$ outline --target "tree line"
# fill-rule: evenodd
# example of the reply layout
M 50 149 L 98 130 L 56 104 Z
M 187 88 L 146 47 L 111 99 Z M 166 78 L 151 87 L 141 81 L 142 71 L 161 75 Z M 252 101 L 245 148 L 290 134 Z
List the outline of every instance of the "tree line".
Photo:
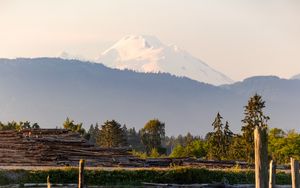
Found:
M 254 158 L 254 137 L 253 132 L 256 126 L 264 127 L 268 128 L 268 121 L 270 118 L 264 114 L 265 102 L 260 95 L 256 94 L 250 98 L 246 106 L 244 106 L 244 117 L 241 121 L 242 125 L 240 134 L 235 133 L 230 130 L 230 125 L 228 121 L 224 121 L 222 115 L 218 112 L 215 118 L 212 122 L 212 132 L 207 133 L 204 138 L 187 133 L 185 136 L 181 135 L 168 137 L 165 133 L 165 124 L 157 119 L 149 120 L 142 129 L 138 130 L 134 128 L 128 128 L 115 120 L 111 120 L 104 122 L 101 126 L 97 123 L 90 126 L 88 130 L 85 130 L 82 123 L 76 123 L 68 117 L 63 124 L 63 128 L 79 133 L 90 142 L 102 147 L 110 148 L 117 147 L 128 147 L 132 149 L 134 154 L 144 158 L 147 157 L 193 157 L 214 160 L 237 160 L 253 162 Z M 270 158 L 277 160 L 278 164 L 288 162 L 290 157 L 300 159 L 300 134 L 293 130 L 285 132 L 284 130 L 276 128 L 268 130 L 268 137 Z M 13 121 L 6 124 L 0 122 L 0 130 L 20 130 L 30 128 L 39 128 L 40 126 L 36 123 L 32 124 L 27 121 L 18 123 Z
M 169 137 L 165 135 L 165 124 L 159 120 L 155 119 L 148 121 L 142 129 L 137 131 L 135 128 L 127 128 L 126 125 L 122 125 L 115 120 L 107 121 L 101 126 L 97 124 L 91 125 L 88 131 L 83 134 L 90 141 L 102 147 L 129 147 L 133 149 L 133 153 L 141 157 L 186 157 L 193 157 L 214 160 L 237 160 L 250 162 L 254 162 L 254 137 L 253 133 L 256 126 L 268 128 L 268 122 L 270 117 L 264 114 L 265 102 L 259 94 L 254 94 L 248 101 L 244 108 L 244 117 L 241 121 L 242 125 L 240 134 L 231 131 L 229 122 L 225 120 L 218 111 L 215 118 L 212 122 L 212 127 L 213 131 L 206 134 L 204 138 L 187 133 L 185 136 L 180 135 L 176 137 L 173 136 Z M 288 162 L 290 157 L 300 159 L 300 134 L 293 130 L 286 132 L 282 129 L 274 128 L 268 130 L 269 136 L 269 148 L 270 158 L 277 160 L 278 164 Z M 79 124 L 79 131 L 83 124 Z M 68 128 L 73 126 L 64 126 L 64 128 Z

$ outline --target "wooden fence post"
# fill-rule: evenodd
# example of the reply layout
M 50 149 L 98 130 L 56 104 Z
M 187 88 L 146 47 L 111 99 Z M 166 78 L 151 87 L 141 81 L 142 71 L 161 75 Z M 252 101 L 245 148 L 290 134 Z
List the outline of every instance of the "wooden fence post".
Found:
M 293 158 L 291 158 L 291 168 L 292 184 L 292 188 L 300 188 L 300 184 L 299 169 L 299 162 Z
M 47 179 L 47 188 L 51 188 L 50 178 L 48 174 Z
M 84 163 L 85 161 L 81 159 L 79 162 L 79 177 L 78 184 L 78 188 L 83 188 L 84 184 Z
M 272 160 L 270 161 L 269 172 L 269 188 L 275 188 L 276 182 L 276 165 L 274 161 Z
M 263 127 L 259 127 L 257 126 L 254 131 L 254 135 L 255 155 L 255 187 L 258 188 L 267 188 L 268 186 L 268 148 L 267 133 L 267 129 Z

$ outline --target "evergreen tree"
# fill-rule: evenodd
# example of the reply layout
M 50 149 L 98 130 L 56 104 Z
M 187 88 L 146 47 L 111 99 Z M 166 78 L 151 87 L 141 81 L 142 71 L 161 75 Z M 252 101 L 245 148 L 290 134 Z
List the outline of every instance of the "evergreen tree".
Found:
M 194 138 L 190 132 L 188 132 L 184 139 L 185 140 L 185 144 L 186 146 L 193 142 Z
M 179 134 L 176 140 L 176 145 L 179 144 L 183 146 L 184 144 L 185 146 L 185 140 L 183 135 Z
M 230 147 L 231 143 L 232 145 L 232 140 L 234 135 L 232 131 L 230 130 L 228 121 L 226 121 L 224 129 L 224 134 L 223 132 L 224 140 L 224 149 L 223 147 L 224 154 L 224 158 L 228 159 Z
M 209 158 L 214 159 L 221 160 L 224 155 L 224 140 L 223 129 L 223 125 L 222 121 L 223 117 L 219 114 L 221 113 L 217 113 L 217 117 L 216 115 L 214 122 L 212 124 L 214 131 L 210 136 L 208 140 L 209 144 Z
M 95 144 L 96 142 L 96 138 L 94 125 L 92 123 L 87 133 L 89 135 L 89 139 L 88 139 L 90 142 Z
M 170 137 L 166 136 L 164 140 L 164 144 L 166 148 L 166 154 L 169 155 L 170 155 L 178 144 L 178 137 L 176 138 L 173 136 Z
M 141 141 L 141 139 L 140 134 L 136 131 L 134 127 L 132 128 L 127 129 L 126 133 L 127 137 L 127 140 L 129 147 L 137 151 L 144 151 L 145 149 Z
M 123 147 L 127 145 L 126 134 L 120 124 L 114 120 L 110 121 L 106 121 L 101 127 L 97 140 L 97 144 L 102 147 L 106 147 L 110 148 L 115 147 Z
M 232 160 L 237 160 L 239 161 L 244 160 L 246 159 L 245 142 L 242 136 L 240 135 L 233 135 L 231 143 L 229 147 L 229 150 L 227 154 L 227 159 Z
M 260 127 L 264 127 L 267 128 L 267 122 L 270 118 L 269 117 L 264 115 L 263 110 L 264 107 L 265 109 L 265 101 L 263 101 L 261 96 L 257 94 L 256 94 L 250 98 L 248 102 L 247 106 L 244 107 L 244 113 L 245 117 L 242 121 L 244 124 L 241 129 L 242 131 L 247 155 L 246 160 L 251 163 L 254 159 L 254 130 L 256 126 Z
M 96 144 L 97 140 L 99 136 L 99 131 L 100 133 L 98 122 L 97 124 L 96 122 L 95 127 L 92 123 L 89 129 L 87 134 L 89 135 L 89 139 L 88 139 L 91 143 Z

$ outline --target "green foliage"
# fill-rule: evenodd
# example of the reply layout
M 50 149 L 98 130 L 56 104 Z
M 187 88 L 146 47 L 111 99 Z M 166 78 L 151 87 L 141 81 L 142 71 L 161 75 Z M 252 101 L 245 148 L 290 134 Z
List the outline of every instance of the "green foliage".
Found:
M 152 148 L 152 149 L 150 153 L 149 157 L 154 158 L 159 158 L 160 156 L 159 152 L 158 152 L 157 148 Z
M 19 131 L 25 129 L 38 129 L 41 127 L 36 123 L 32 124 L 28 121 L 22 122 L 23 121 L 18 122 L 12 121 L 5 124 L 1 122 L 0 123 L 0 130 L 14 130 Z
M 184 147 L 188 145 L 188 144 L 194 140 L 201 140 L 201 138 L 197 136 L 193 136 L 191 133 L 187 133 L 185 136 L 181 135 L 181 134 L 176 137 L 173 136 L 169 137 L 167 136 L 165 137 L 163 145 L 165 146 L 167 151 L 165 152 L 169 155 L 171 154 L 176 147 L 180 146 L 184 146 Z
M 234 135 L 232 138 L 232 140 L 228 150 L 227 160 L 235 160 L 242 161 L 246 159 L 245 143 L 244 145 L 244 143 L 245 141 L 241 135 Z
M 141 137 L 140 133 L 139 133 L 134 129 L 136 128 L 130 128 L 126 130 L 127 142 L 130 148 L 132 148 L 136 150 L 143 151 L 145 151 L 145 148 L 141 141 Z
M 171 154 L 170 153 L 170 157 L 175 158 L 180 158 L 187 157 L 186 154 L 185 149 L 182 145 L 178 144 L 173 150 Z
M 148 156 L 146 152 L 142 152 L 134 150 L 132 150 L 131 154 L 134 156 L 138 157 L 142 159 L 146 159 Z
M 165 183 L 189 184 L 198 183 L 206 183 L 221 182 L 225 179 L 231 184 L 253 184 L 255 180 L 253 171 L 212 170 L 196 168 L 171 168 L 166 170 L 156 169 L 126 170 L 86 170 L 84 175 L 86 185 L 141 185 L 142 182 Z M 11 184 L 38 183 L 45 183 L 48 175 L 50 178 L 52 183 L 76 183 L 78 176 L 78 169 L 74 168 L 69 168 L 65 169 L 45 170 L 26 171 L 24 170 L 4 170 L 0 171 L 0 184 L 3 185 Z M 279 185 L 291 183 L 291 178 L 289 174 L 279 173 L 276 177 L 276 183 Z
M 89 138 L 88 139 L 91 143 L 96 144 L 97 138 L 99 136 L 100 132 L 98 123 L 96 123 L 95 128 L 93 124 L 91 125 L 88 131 Z
M 300 160 L 300 134 L 293 130 L 288 132 L 289 133 L 285 133 L 282 129 L 274 128 L 269 131 L 269 152 L 271 155 L 272 159 L 277 161 L 277 163 L 287 163 L 290 161 L 290 157 Z
M 243 137 L 247 155 L 246 160 L 251 163 L 254 159 L 254 130 L 256 126 L 263 127 L 267 127 L 267 122 L 270 118 L 269 117 L 264 115 L 263 110 L 264 107 L 265 109 L 265 101 L 263 101 L 261 96 L 257 94 L 256 94 L 250 98 L 248 102 L 247 106 L 244 107 L 244 113 L 245 117 L 242 121 L 244 124 L 241 129 L 243 134 Z
M 74 123 L 74 120 L 71 120 L 67 117 L 64 123 L 63 124 L 64 129 L 67 129 L 73 132 L 76 132 L 82 135 L 84 135 L 86 132 L 84 128 L 82 127 L 83 125 L 83 123 L 77 123 L 79 124 Z
M 214 130 L 208 140 L 209 144 L 209 149 L 208 154 L 210 159 L 212 159 L 221 160 L 223 155 L 224 155 L 224 144 L 225 146 L 224 140 L 223 129 L 223 125 L 222 120 L 223 118 L 218 112 L 216 117 L 214 121 L 212 124 Z
M 224 143 L 223 148 L 224 154 L 223 158 L 226 159 L 227 159 L 229 154 L 230 154 L 230 151 L 231 147 L 230 147 L 233 141 L 234 133 L 230 130 L 228 121 L 226 121 L 225 126 L 223 132 L 223 136 L 224 138 L 223 145 Z
M 123 129 L 120 124 L 114 120 L 111 121 L 107 121 L 102 125 L 97 138 L 97 144 L 102 147 L 122 147 L 127 145 L 126 135 L 126 131 L 123 126 Z
M 155 148 L 159 150 L 159 148 L 162 148 L 162 141 L 165 137 L 165 124 L 156 119 L 153 119 L 146 123 L 146 124 L 142 130 L 140 132 L 142 142 L 145 146 L 147 153 L 150 153 L 153 148 Z
M 223 125 L 222 121 L 223 117 L 218 112 L 212 125 L 214 129 L 214 131 L 207 135 L 208 153 L 208 158 L 211 159 L 218 160 L 222 160 L 227 159 L 230 152 L 230 147 L 232 143 L 233 139 L 233 133 L 229 128 L 229 122 L 228 124 L 227 120 L 224 128 Z
M 206 152 L 205 145 L 204 141 L 200 140 L 193 140 L 186 146 L 185 147 L 179 144 L 176 146 L 170 156 L 171 157 L 175 158 L 190 157 L 200 158 L 206 156 Z

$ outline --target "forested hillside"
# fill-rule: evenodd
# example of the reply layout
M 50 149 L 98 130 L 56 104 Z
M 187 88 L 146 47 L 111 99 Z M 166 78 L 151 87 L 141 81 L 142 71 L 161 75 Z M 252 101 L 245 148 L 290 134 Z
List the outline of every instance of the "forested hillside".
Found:
M 300 81 L 279 79 L 278 77 L 254 77 L 235 84 L 218 87 L 194 81 L 187 78 L 176 77 L 168 74 L 149 74 L 111 69 L 102 65 L 74 60 L 65 60 L 57 58 L 37 58 L 33 59 L 0 59 L 0 120 L 4 122 L 13 120 L 38 122 L 41 126 L 54 128 L 58 126 L 68 117 L 83 123 L 83 127 L 87 128 L 92 124 L 114 118 L 122 124 L 139 129 L 150 119 L 156 118 L 165 122 L 167 135 L 185 134 L 189 132 L 204 136 L 210 130 L 212 121 L 218 111 L 230 123 L 232 130 L 239 131 L 242 124 L 243 112 L 243 106 L 250 96 L 257 92 L 263 96 L 267 105 L 266 112 L 271 116 L 270 126 L 286 129 L 299 129 L 300 122 L 297 112 L 300 105 Z

